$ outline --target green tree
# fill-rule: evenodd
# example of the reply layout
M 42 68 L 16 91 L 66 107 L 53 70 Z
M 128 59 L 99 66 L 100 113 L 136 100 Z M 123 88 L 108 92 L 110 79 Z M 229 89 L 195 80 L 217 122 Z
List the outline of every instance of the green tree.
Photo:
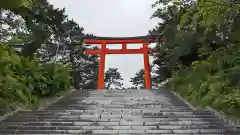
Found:
M 188 100 L 202 107 L 211 106 L 216 109 L 230 115 L 234 116 L 238 115 L 240 105 L 238 100 L 239 98 L 239 79 L 234 77 L 239 74 L 238 67 L 239 67 L 238 52 L 240 28 L 238 24 L 240 20 L 240 5 L 237 1 L 214 0 L 207 0 L 187 1 L 189 0 L 176 1 L 172 0 L 164 1 L 160 0 L 153 5 L 156 9 L 153 15 L 154 18 L 159 18 L 162 20 L 156 28 L 150 31 L 160 33 L 165 37 L 165 41 L 157 44 L 156 49 L 162 52 L 161 54 L 155 54 L 155 58 L 154 63 L 159 67 L 156 71 L 161 81 L 168 79 L 169 81 L 168 85 L 179 93 Z M 162 74 L 165 77 L 161 77 Z
M 141 70 L 137 72 L 133 78 L 130 78 L 130 79 L 131 84 L 132 82 L 133 88 L 145 88 L 145 77 L 144 79 L 145 76 L 144 69 L 141 69 Z
M 79 37 L 86 35 L 83 32 L 83 28 L 79 26 L 76 22 L 72 20 L 67 20 L 69 21 L 64 22 L 64 32 L 60 37 L 58 42 L 57 49 L 56 46 L 54 46 L 45 50 L 53 50 L 51 51 L 46 51 L 53 54 L 48 54 L 47 57 L 49 60 L 49 55 L 52 56 L 56 57 L 57 54 L 58 56 L 59 62 L 64 63 L 68 65 L 72 68 L 72 75 L 74 87 L 79 90 L 83 84 L 85 89 L 86 87 L 86 83 L 90 81 L 91 82 L 96 82 L 98 69 L 98 56 L 96 55 L 88 55 L 84 54 L 84 52 L 87 48 L 88 47 L 84 46 L 82 41 L 80 40 L 79 42 Z M 96 88 L 96 85 L 88 85 L 89 88 Z M 55 51 L 57 50 L 58 52 Z
M 12 6 L 12 0 L 1 2 L 0 19 L 0 110 L 7 111 L 21 107 L 31 105 L 44 98 L 55 96 L 60 93 L 70 89 L 70 85 L 74 85 L 75 88 L 96 88 L 98 65 L 97 55 L 85 55 L 83 52 L 87 47 L 83 45 L 82 40 L 79 41 L 78 36 L 84 36 L 83 29 L 75 21 L 67 19 L 64 9 L 55 8 L 46 0 L 36 0 L 32 1 L 28 4 L 24 3 L 24 0 L 15 1 Z M 13 47 L 18 46 L 23 47 L 22 48 L 21 52 L 16 52 Z
M 3 11 L 1 15 L 1 24 L 4 24 L 0 32 L 1 38 L 1 42 L 13 44 L 17 44 L 22 45 L 22 54 L 26 57 L 33 58 L 36 53 L 38 57 L 42 63 L 50 63 L 55 62 L 58 58 L 58 62 L 66 64 L 72 68 L 73 83 L 76 88 L 80 88 L 80 84 L 86 86 L 85 82 L 90 80 L 95 82 L 97 77 L 96 72 L 98 68 L 97 56 L 93 55 L 84 55 L 83 51 L 87 48 L 82 45 L 81 41 L 79 42 L 77 37 L 84 35 L 83 30 L 77 23 L 72 20 L 65 20 L 64 9 L 56 9 L 50 4 L 46 1 L 40 1 L 36 0 L 32 6 L 34 9 L 30 11 L 34 14 L 24 16 L 26 15 L 21 14 L 17 15 L 10 11 Z M 90 85 L 92 89 L 96 87 L 96 85 Z M 35 13 L 39 14 L 36 17 Z
M 15 44 L 22 44 L 27 40 L 28 36 L 29 35 L 28 30 L 22 17 L 14 14 L 13 12 L 9 11 L 4 11 L 0 12 L 0 42 L 2 43 L 6 43 L 14 45 Z
M 123 80 L 123 79 L 120 72 L 119 72 L 117 68 L 109 68 L 105 73 L 105 80 L 104 78 L 105 85 L 105 89 L 122 89 L 123 87 L 123 83 L 120 82 Z
M 152 18 L 157 18 L 161 19 L 161 23 L 152 30 L 151 29 L 150 33 L 161 33 L 164 38 L 165 36 L 165 42 L 158 43 L 155 49 L 162 53 L 159 53 L 154 55 L 154 62 L 153 62 L 157 67 L 158 70 L 154 71 L 159 75 L 159 81 L 162 81 L 171 76 L 172 72 L 173 71 L 177 69 L 178 69 L 178 64 L 182 64 L 185 66 L 189 66 L 194 61 L 198 59 L 199 59 L 197 54 L 196 51 L 195 45 L 197 45 L 196 41 L 197 41 L 195 36 L 191 33 L 188 33 L 184 31 L 179 31 L 178 27 L 182 16 L 187 10 L 189 8 L 193 5 L 195 5 L 189 0 L 177 1 L 171 0 L 167 0 L 169 1 L 158 1 L 152 6 L 158 9 L 153 13 Z M 160 4 L 161 6 L 162 7 L 158 8 Z
M 6 10 L 11 9 L 18 9 L 24 7 L 30 7 L 32 5 L 33 1 L 34 0 L 16 0 L 18 1 L 14 0 L 2 0 L 1 3 L 0 10 L 3 9 L 8 9 Z
M 25 57 L 33 58 L 34 53 L 43 45 L 52 45 L 59 35 L 59 34 L 63 32 L 62 28 L 64 20 L 68 17 L 64 14 L 65 10 L 63 9 L 59 9 L 55 8 L 46 0 L 21 0 L 17 1 L 9 0 L 4 0 L 2 6 L 4 7 L 1 9 L 5 9 L 9 10 L 15 14 L 21 16 L 21 17 L 24 21 L 28 30 L 29 35 L 25 42 L 21 43 L 24 45 L 23 48 L 22 52 Z M 6 10 L 0 10 L 3 14 Z
M 56 44 L 55 42 L 59 37 L 61 33 L 64 33 L 63 28 L 63 24 L 67 17 L 64 13 L 65 13 L 65 9 L 59 9 L 55 8 L 46 0 L 36 0 L 32 7 L 31 13 L 27 12 L 27 14 L 21 15 L 25 21 L 27 27 L 31 33 L 31 36 L 29 36 L 29 41 L 25 43 L 24 44 L 23 50 L 22 52 L 25 57 L 30 57 L 30 59 L 42 45 L 51 46 Z
M 0 60 L 5 62 L 0 62 L 0 110 L 4 113 L 20 107 L 27 106 L 31 105 L 35 103 L 40 99 L 54 96 L 59 93 L 70 89 L 70 77 L 68 68 L 61 64 L 40 64 L 36 58 L 30 60 L 22 56 L 18 53 L 10 46 L 6 44 L 0 44 Z
M 145 73 L 144 69 L 142 69 L 140 70 L 136 73 L 134 77 L 130 78 L 130 82 L 132 83 L 132 87 L 129 88 L 137 88 L 139 89 L 147 87 L 145 85 Z M 151 81 L 150 79 L 153 90 L 154 89 L 158 88 L 159 83 L 158 79 L 159 81 L 159 77 L 157 73 L 155 76 L 154 72 L 155 74 L 155 70 L 152 69 L 154 69 L 154 65 L 151 65 L 150 67 Z

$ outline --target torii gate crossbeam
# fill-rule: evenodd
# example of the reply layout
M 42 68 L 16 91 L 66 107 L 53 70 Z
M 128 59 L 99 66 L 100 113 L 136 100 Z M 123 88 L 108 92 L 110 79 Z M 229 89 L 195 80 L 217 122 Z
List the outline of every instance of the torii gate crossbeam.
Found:
M 105 62 L 105 58 L 106 54 L 143 54 L 144 61 L 145 81 L 145 87 L 148 89 L 152 88 L 151 87 L 151 79 L 150 70 L 149 57 L 148 55 L 151 50 L 152 52 L 151 48 L 148 48 L 149 43 L 152 43 L 158 41 L 156 37 L 151 35 L 148 36 L 134 37 L 117 38 L 107 37 L 91 37 L 85 38 L 84 43 L 87 45 L 93 45 L 100 44 L 101 46 L 102 47 L 98 50 L 87 50 L 86 49 L 85 54 L 99 54 L 100 56 L 99 68 L 98 79 L 98 89 L 104 89 L 104 76 Z M 121 44 L 123 48 L 115 50 L 117 49 L 112 50 L 107 48 L 107 44 Z M 139 44 L 140 42 L 143 46 L 139 49 L 127 49 L 127 44 Z

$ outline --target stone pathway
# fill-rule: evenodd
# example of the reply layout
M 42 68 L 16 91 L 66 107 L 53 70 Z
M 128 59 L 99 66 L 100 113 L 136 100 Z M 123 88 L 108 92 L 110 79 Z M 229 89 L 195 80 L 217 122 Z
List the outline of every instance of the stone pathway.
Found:
M 47 109 L 40 111 L 22 111 L 12 116 L 1 122 L 0 127 L 0 134 L 6 135 L 11 134 L 64 134 L 83 135 L 81 134 L 112 135 L 118 134 L 125 135 L 143 135 L 147 134 L 162 135 L 223 135 L 240 135 L 240 132 L 234 131 L 231 127 L 226 125 L 223 121 L 214 116 L 212 112 L 206 110 L 196 111 L 193 110 L 186 104 L 169 91 L 162 89 L 160 90 L 105 90 L 101 91 L 91 90 L 75 91 L 58 102 L 52 105 Z

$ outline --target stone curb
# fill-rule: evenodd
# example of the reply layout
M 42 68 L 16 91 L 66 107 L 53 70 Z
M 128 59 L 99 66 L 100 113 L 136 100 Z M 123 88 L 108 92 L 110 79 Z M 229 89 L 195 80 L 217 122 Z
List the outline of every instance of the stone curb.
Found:
M 74 90 L 71 90 L 67 92 L 63 95 L 59 97 L 53 101 L 49 103 L 44 106 L 37 109 L 37 111 L 39 111 L 43 110 L 47 108 L 53 104 L 59 101 L 65 97 L 69 95 L 73 92 L 77 90 L 76 89 L 72 89 Z
M 216 110 L 213 108 L 209 106 L 208 106 L 205 108 L 214 114 L 212 115 L 214 115 L 220 119 L 224 121 L 224 123 L 225 123 L 231 127 L 235 129 L 239 128 L 240 126 L 239 125 L 235 125 L 235 123 L 229 119 L 228 119 L 226 115 L 225 117 L 225 115 L 220 113 Z
M 229 126 L 234 128 L 235 129 L 240 128 L 240 125 L 235 125 L 233 121 L 229 120 L 226 116 L 220 113 L 216 110 L 209 106 L 208 106 L 205 108 L 214 114 L 212 115 L 214 115 L 225 122 L 223 123 L 227 123 L 228 126 L 229 124 Z M 181 96 L 181 95 L 173 91 L 171 92 L 176 96 L 182 101 L 186 103 L 191 109 L 196 110 L 197 110 L 194 106 L 189 103 L 182 97 Z
M 196 110 L 197 110 L 195 107 L 188 102 L 179 94 L 172 90 L 168 88 L 164 85 L 162 86 L 161 86 L 157 89 L 165 88 L 163 89 L 167 89 L 172 93 L 180 100 L 186 104 L 192 109 L 195 111 Z
M 26 109 L 22 108 L 19 108 L 11 112 L 9 112 L 7 113 L 2 116 L 0 116 L 0 122 L 5 120 L 9 117 L 12 116 L 17 113 L 21 111 L 31 111 L 31 110 L 24 108 Z M 49 106 L 57 102 L 66 96 L 70 94 L 75 91 L 76 91 L 76 89 L 72 89 L 74 90 L 71 90 L 65 94 L 59 97 L 55 100 L 52 102 L 51 102 L 45 106 L 44 107 L 40 107 L 39 109 L 36 110 L 38 111 L 48 108 Z
M 196 110 L 197 110 L 195 107 L 188 102 L 179 94 L 173 91 L 171 91 L 175 96 L 186 104 L 192 109 L 195 111 Z
M 11 112 L 9 112 L 7 113 L 2 116 L 0 116 L 0 122 L 5 120 L 9 117 L 12 116 L 20 111 L 21 111 L 25 110 L 20 108 L 15 110 Z

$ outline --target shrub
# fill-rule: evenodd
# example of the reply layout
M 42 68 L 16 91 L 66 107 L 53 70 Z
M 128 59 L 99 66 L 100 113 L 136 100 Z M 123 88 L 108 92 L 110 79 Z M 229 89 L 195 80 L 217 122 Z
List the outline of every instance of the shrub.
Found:
M 232 46 L 222 47 L 216 50 L 216 51 L 209 55 L 208 59 L 206 60 L 197 61 L 192 64 L 190 68 L 183 68 L 177 71 L 169 81 L 169 86 L 178 92 L 184 97 L 191 102 L 196 103 L 203 107 L 210 106 L 216 109 L 229 115 L 239 116 L 240 106 L 240 81 L 239 77 L 240 73 L 240 63 L 239 59 L 240 59 L 239 51 L 240 47 L 236 45 L 230 45 Z
M 36 58 L 31 60 L 28 59 L 20 55 L 13 49 L 7 45 L 2 44 L 0 47 L 0 110 L 8 111 L 20 106 L 33 104 L 34 103 L 41 98 L 53 96 L 60 92 L 69 90 L 70 85 L 70 73 L 67 67 L 61 64 L 42 64 L 38 63 Z

